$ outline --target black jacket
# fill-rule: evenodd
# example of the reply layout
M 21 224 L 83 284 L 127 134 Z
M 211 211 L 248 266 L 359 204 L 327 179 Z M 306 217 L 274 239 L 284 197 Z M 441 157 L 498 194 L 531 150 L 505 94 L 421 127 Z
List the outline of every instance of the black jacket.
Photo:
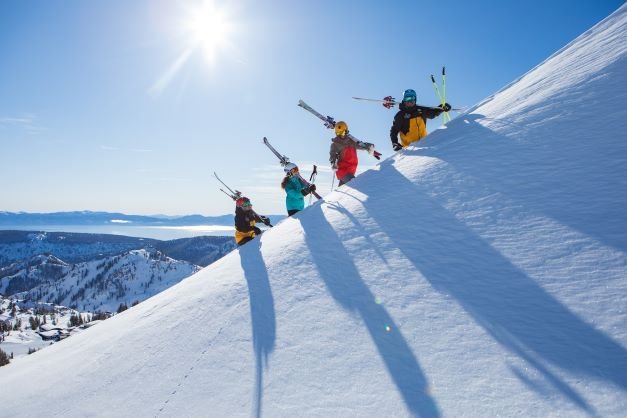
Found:
M 255 227 L 255 223 L 251 221 L 260 222 L 264 222 L 253 210 L 246 211 L 239 207 L 236 207 L 235 216 L 235 226 L 238 231 L 243 232 L 248 232 L 253 231 Z
M 393 144 L 398 142 L 398 136 L 399 132 L 405 135 L 409 133 L 410 129 L 410 122 L 412 119 L 421 118 L 424 125 L 426 128 L 426 119 L 433 119 L 440 115 L 443 111 L 442 109 L 430 108 L 416 105 L 408 108 L 401 102 L 399 105 L 399 110 L 394 117 L 393 125 L 390 130 L 390 138 Z M 412 140 L 420 139 L 422 136 L 419 137 Z

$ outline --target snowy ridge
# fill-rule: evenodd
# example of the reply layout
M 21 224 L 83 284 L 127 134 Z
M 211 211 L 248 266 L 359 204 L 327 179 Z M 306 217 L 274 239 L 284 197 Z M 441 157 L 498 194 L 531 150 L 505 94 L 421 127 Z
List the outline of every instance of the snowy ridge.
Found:
M 206 266 L 230 251 L 236 247 L 231 236 L 202 236 L 162 241 L 161 240 L 105 234 L 28 231 L 10 231 L 0 230 L 0 268 L 42 254 L 52 254 L 66 262 L 71 263 L 84 262 L 120 254 L 133 249 L 157 249 L 172 258 L 184 260 L 197 265 Z
M 158 293 L 198 271 L 201 268 L 187 262 L 173 259 L 156 250 L 142 249 L 83 263 L 68 264 L 53 256 L 35 256 L 26 263 L 17 263 L 0 271 L 0 294 L 14 295 L 20 299 L 36 302 L 41 301 L 49 302 L 85 311 L 115 312 L 121 304 L 130 305 L 144 300 Z
M 627 220 L 625 213 L 627 162 L 627 62 L 624 48 L 627 29 L 627 5 L 515 83 L 411 148 L 386 160 L 314 205 L 177 285 L 77 336 L 0 368 L 0 381 L 11 387 L 28 387 L 20 393 L 0 392 L 0 402 L 5 416 L 327 416 L 541 416 L 626 416 L 627 404 Z
M 549 57 L 537 66 L 496 93 L 470 109 L 468 113 L 472 113 L 479 107 L 489 109 L 486 105 L 502 92 L 506 91 L 509 96 L 522 103 L 524 97 L 535 96 L 535 100 L 541 101 L 546 95 L 538 94 L 541 90 L 551 91 L 555 85 L 564 80 L 567 86 L 585 81 L 581 79 L 573 79 L 573 77 L 598 77 L 603 75 L 597 73 L 605 67 L 624 56 L 627 46 L 627 37 L 624 27 L 625 23 L 619 15 L 625 13 L 622 7 L 612 15 L 608 17 Z M 595 59 L 596 55 L 588 48 L 604 48 L 609 54 L 602 59 Z M 496 110 L 502 117 L 506 116 L 506 112 L 511 109 L 511 102 L 509 106 L 505 106 Z M 552 68 L 550 72 L 543 71 L 548 67 Z M 572 73 L 573 67 L 580 70 Z M 500 107 L 506 104 L 500 101 Z M 543 78 L 538 78 L 539 74 Z

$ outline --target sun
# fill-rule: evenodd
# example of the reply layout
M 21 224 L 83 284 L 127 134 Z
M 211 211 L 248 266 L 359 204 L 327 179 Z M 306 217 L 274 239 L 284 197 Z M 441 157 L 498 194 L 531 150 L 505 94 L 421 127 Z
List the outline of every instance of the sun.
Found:
M 225 7 L 219 7 L 213 2 L 209 0 L 204 0 L 193 8 L 189 9 L 187 17 L 184 24 L 184 29 L 187 34 L 191 49 L 202 51 L 203 55 L 211 65 L 215 62 L 217 54 L 228 47 L 234 26 L 230 19 L 229 10 Z
M 158 97 L 178 75 L 182 68 L 186 66 L 195 54 L 200 53 L 209 67 L 214 68 L 218 63 L 218 57 L 222 55 L 227 56 L 236 49 L 232 39 L 241 28 L 236 26 L 232 17 L 234 13 L 224 4 L 219 7 L 215 1 L 207 0 L 198 0 L 191 4 L 186 4 L 177 22 L 176 33 L 176 40 L 181 39 L 182 48 L 178 56 L 158 78 L 149 89 L 149 93 L 154 97 Z

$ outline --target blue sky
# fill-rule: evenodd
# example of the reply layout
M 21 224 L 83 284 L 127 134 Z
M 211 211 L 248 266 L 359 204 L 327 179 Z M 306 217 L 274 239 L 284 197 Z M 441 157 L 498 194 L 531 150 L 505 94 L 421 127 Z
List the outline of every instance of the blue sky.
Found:
M 438 104 L 430 78 L 446 64 L 448 101 L 455 106 L 471 106 L 513 81 L 618 8 L 623 2 L 605 0 L 504 2 L 500 1 L 450 2 L 394 1 L 213 1 L 213 15 L 225 16 L 215 25 L 224 29 L 202 36 L 204 48 L 191 40 L 200 38 L 194 22 L 203 14 L 200 1 L 65 1 L 4 1 L 0 6 L 0 174 L 2 181 L 0 210 L 38 212 L 77 210 L 117 211 L 132 214 L 192 214 L 217 215 L 231 212 L 234 204 L 220 192 L 212 173 L 216 170 L 227 183 L 248 195 L 260 213 L 284 213 L 284 196 L 279 186 L 283 171 L 261 142 L 264 135 L 308 175 L 313 162 L 321 166 L 318 182 L 323 195 L 329 190 L 331 173 L 326 167 L 330 134 L 318 121 L 295 105 L 301 98 L 324 113 L 347 121 L 353 135 L 376 144 L 386 157 L 392 154 L 388 132 L 394 113 L 376 104 L 352 101 L 352 96 L 381 98 L 389 94 L 399 98 L 406 87 L 417 90 L 420 104 Z M 361 170 L 372 167 L 374 160 L 366 154 L 360 156 Z M 428 123 L 431 131 L 441 125 L 441 118 Z M 218 39 L 210 57 L 204 50 Z

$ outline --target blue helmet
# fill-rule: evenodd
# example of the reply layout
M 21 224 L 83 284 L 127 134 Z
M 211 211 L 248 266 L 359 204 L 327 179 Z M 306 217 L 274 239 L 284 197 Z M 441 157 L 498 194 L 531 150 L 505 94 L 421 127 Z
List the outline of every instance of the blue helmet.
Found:
M 416 92 L 412 89 L 406 89 L 403 96 L 403 100 L 404 102 L 411 101 L 416 101 L 417 97 Z

